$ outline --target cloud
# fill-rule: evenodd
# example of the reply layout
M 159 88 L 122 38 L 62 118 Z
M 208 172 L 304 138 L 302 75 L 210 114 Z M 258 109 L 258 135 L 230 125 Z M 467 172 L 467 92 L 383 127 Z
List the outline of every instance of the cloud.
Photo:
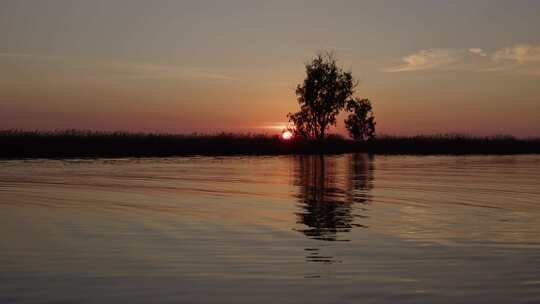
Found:
M 159 64 L 136 62 L 121 62 L 99 61 L 89 58 L 28 53 L 16 52 L 0 52 L 0 57 L 3 61 L 18 62 L 25 62 L 26 68 L 35 69 L 39 67 L 56 73 L 60 72 L 73 75 L 90 76 L 93 74 L 99 74 L 101 79 L 103 75 L 117 78 L 146 79 L 186 78 L 197 79 L 234 80 L 239 80 L 238 78 L 215 71 L 209 68 Z
M 536 45 L 515 45 L 517 46 L 502 49 L 495 52 L 492 58 L 496 61 L 505 61 L 503 60 L 516 61 L 522 64 L 529 62 L 540 62 L 540 45 L 534 46 Z
M 321 51 L 331 51 L 329 52 L 336 51 L 348 51 L 352 49 L 346 47 L 342 47 L 331 45 L 326 45 L 321 48 Z
M 28 53 L 24 53 L 6 52 L 0 52 L 0 57 L 20 58 L 26 58 L 35 57 L 38 55 Z
M 416 53 L 403 57 L 402 60 L 405 64 L 398 66 L 385 69 L 388 72 L 400 72 L 415 71 L 435 69 L 452 66 L 460 61 L 462 51 L 449 49 L 428 49 L 424 50 L 421 50 Z
M 506 71 L 529 75 L 537 75 L 540 68 L 540 45 L 516 45 L 516 46 L 499 49 L 490 55 L 481 48 L 455 49 L 432 49 L 420 50 L 415 53 L 402 58 L 403 64 L 393 67 L 382 69 L 386 72 L 407 72 L 432 70 L 445 71 L 460 71 L 485 72 Z
M 138 79 L 149 79 L 172 78 L 186 78 L 226 80 L 239 80 L 238 78 L 215 72 L 207 68 L 197 67 L 186 67 L 171 65 L 162 65 L 143 63 L 114 63 L 109 65 L 114 76 L 120 77 Z
M 256 127 L 254 128 L 261 129 L 281 130 L 283 130 L 287 128 L 288 123 L 280 122 L 276 122 L 272 123 L 265 123 L 262 125 Z
M 479 55 L 483 57 L 487 56 L 487 54 L 480 48 L 471 48 L 468 50 L 472 53 Z

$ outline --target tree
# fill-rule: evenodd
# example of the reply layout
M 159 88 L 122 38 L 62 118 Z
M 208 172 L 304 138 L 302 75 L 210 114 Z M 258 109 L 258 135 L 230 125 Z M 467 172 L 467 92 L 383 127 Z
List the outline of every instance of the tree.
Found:
M 351 72 L 346 72 L 337 66 L 336 60 L 332 53 L 326 52 L 317 55 L 311 62 L 306 64 L 306 77 L 303 83 L 299 84 L 296 89 L 297 100 L 300 106 L 300 111 L 294 114 L 290 113 L 287 116 L 289 121 L 293 123 L 295 127 L 294 131 L 296 135 L 308 139 L 312 139 L 323 140 L 327 129 L 331 126 L 336 124 L 336 117 L 339 113 L 352 98 L 356 84 L 353 79 Z
M 361 141 L 366 140 L 373 139 L 375 136 L 375 125 L 376 125 L 373 114 L 372 107 L 371 103 L 369 99 L 359 99 L 355 98 L 347 102 L 347 111 L 351 113 L 345 121 L 345 125 L 350 135 L 353 139 Z

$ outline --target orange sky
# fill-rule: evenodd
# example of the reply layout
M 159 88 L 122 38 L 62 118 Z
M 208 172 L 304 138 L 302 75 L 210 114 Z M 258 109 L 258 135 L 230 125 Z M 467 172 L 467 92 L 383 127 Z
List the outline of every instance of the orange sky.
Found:
M 0 5 L 0 129 L 86 129 L 175 132 L 279 132 L 278 126 L 286 124 L 286 113 L 298 110 L 293 89 L 304 77 L 304 64 L 319 50 L 334 50 L 343 68 L 351 69 L 360 84 L 356 95 L 372 99 L 379 133 L 407 135 L 422 133 L 510 134 L 518 136 L 540 136 L 540 22 L 535 13 L 540 10 L 540 1 L 506 1 L 412 1 L 405 3 L 390 1 L 338 1 L 331 6 L 327 1 L 254 3 L 250 1 L 213 2 L 209 1 L 128 1 L 49 1 L 29 2 L 7 0 Z M 333 132 L 344 132 L 342 123 Z

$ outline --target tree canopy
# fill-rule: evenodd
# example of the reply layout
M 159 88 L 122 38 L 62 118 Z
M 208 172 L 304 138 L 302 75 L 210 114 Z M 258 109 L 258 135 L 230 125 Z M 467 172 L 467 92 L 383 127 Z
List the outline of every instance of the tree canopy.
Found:
M 376 125 L 373 114 L 372 107 L 371 103 L 369 99 L 359 99 L 355 98 L 347 102 L 347 111 L 350 113 L 345 121 L 345 125 L 350 135 L 353 139 L 361 141 L 371 139 L 375 137 L 375 125 Z
M 286 116 L 294 125 L 294 134 L 305 139 L 324 140 L 327 129 L 331 126 L 336 125 L 336 117 L 346 107 L 348 111 L 352 112 L 346 122 L 347 128 L 354 139 L 360 140 L 373 137 L 375 130 L 374 118 L 371 111 L 371 103 L 365 99 L 355 99 L 353 96 L 355 92 L 356 84 L 350 71 L 345 71 L 339 67 L 332 53 L 327 52 L 318 54 L 312 61 L 306 64 L 306 77 L 302 83 L 297 86 L 296 91 L 297 100 L 301 110 L 295 113 L 290 113 Z

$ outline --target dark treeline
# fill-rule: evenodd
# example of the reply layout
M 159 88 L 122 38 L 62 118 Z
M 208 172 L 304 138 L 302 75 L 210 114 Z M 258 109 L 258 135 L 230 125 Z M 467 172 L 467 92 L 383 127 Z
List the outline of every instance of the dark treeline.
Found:
M 196 155 L 267 155 L 365 152 L 379 154 L 513 154 L 540 153 L 540 138 L 530 139 L 517 139 L 509 136 L 475 137 L 452 135 L 400 137 L 390 136 L 382 136 L 367 142 L 358 142 L 334 135 L 328 136 L 323 142 L 297 139 L 286 141 L 279 136 L 245 134 L 244 135 L 225 133 L 210 135 L 193 134 L 189 135 L 144 133 L 78 131 L 56 131 L 52 132 L 7 130 L 0 132 L 0 158 L 74 158 L 97 157 L 136 157 Z

